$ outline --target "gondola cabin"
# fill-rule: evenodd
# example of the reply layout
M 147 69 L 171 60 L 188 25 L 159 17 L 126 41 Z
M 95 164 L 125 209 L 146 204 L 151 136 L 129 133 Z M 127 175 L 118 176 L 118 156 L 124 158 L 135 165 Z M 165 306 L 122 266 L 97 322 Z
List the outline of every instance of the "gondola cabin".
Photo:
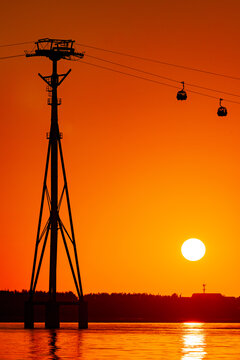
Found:
M 187 99 L 187 95 L 185 91 L 183 90 L 181 90 L 177 92 L 177 100 L 186 100 Z
M 218 108 L 217 115 L 223 117 L 223 116 L 227 116 L 227 108 L 221 105 L 221 103 L 223 99 L 220 98 L 220 107 Z
M 217 115 L 220 116 L 227 116 L 227 111 L 226 107 L 221 106 L 218 108 Z
M 187 99 L 187 94 L 185 90 L 184 89 L 184 81 L 182 82 L 183 86 L 181 90 L 177 92 L 177 97 L 176 95 L 177 100 L 182 100 L 180 101 L 185 100 Z

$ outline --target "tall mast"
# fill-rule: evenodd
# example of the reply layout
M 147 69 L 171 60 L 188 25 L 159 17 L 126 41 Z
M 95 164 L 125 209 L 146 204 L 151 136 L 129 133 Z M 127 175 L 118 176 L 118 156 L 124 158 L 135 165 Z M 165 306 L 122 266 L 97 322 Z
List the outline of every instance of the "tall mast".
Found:
M 51 301 L 56 301 L 56 282 L 57 260 L 57 251 L 58 229 L 58 140 L 59 136 L 58 115 L 57 87 L 58 82 L 57 67 L 57 60 L 54 59 L 52 62 L 53 67 L 52 68 L 51 84 L 52 90 L 51 117 L 50 140 L 51 148 L 51 207 L 50 220 L 51 224 L 50 247 L 50 261 L 49 284 L 49 295 Z
M 25 54 L 27 57 L 36 56 L 43 56 L 49 58 L 52 62 L 52 74 L 48 76 L 39 75 L 45 83 L 47 83 L 50 96 L 47 103 L 51 106 L 51 121 L 50 132 L 48 136 L 49 141 L 45 171 L 36 242 L 30 288 L 30 295 L 29 300 L 25 306 L 25 328 L 34 328 L 34 320 L 33 311 L 34 301 L 33 299 L 49 234 L 50 232 L 50 258 L 49 281 L 49 290 L 48 301 L 44 304 L 46 309 L 45 320 L 45 324 L 46 328 L 59 328 L 59 305 L 65 305 L 58 302 L 56 297 L 57 287 L 57 261 L 58 233 L 59 229 L 63 241 L 75 285 L 79 300 L 77 304 L 79 307 L 79 328 L 87 328 L 88 324 L 87 315 L 87 305 L 83 300 L 83 296 L 81 279 L 71 210 L 69 194 L 66 173 L 63 156 L 61 141 L 61 133 L 59 132 L 58 117 L 58 107 L 61 103 L 57 95 L 57 89 L 68 75 L 71 70 L 64 74 L 58 74 L 57 69 L 57 64 L 60 59 L 70 60 L 73 58 L 82 58 L 85 54 L 76 52 L 73 46 L 74 41 L 70 40 L 50 39 L 39 39 L 35 44 L 37 48 L 34 52 Z M 60 215 L 61 204 L 65 194 L 66 199 L 70 226 L 70 230 L 66 229 Z M 42 217 L 45 199 L 47 200 L 50 214 L 46 224 L 42 227 Z M 64 181 L 60 197 L 58 197 L 58 174 L 61 169 Z M 49 163 L 50 161 L 50 184 L 51 188 L 48 192 L 47 182 Z M 73 247 L 74 253 L 73 260 L 70 254 L 68 247 L 68 240 Z M 60 154 L 60 166 L 58 166 L 58 160 Z M 41 252 L 39 248 L 42 242 Z

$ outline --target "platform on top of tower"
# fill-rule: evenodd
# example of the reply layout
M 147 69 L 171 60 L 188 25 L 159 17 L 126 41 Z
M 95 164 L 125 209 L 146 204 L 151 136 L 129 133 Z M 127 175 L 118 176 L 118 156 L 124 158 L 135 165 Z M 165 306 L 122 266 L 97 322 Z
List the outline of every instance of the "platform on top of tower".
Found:
M 62 59 L 71 60 L 73 56 L 74 57 L 83 58 L 84 54 L 83 52 L 76 52 L 74 46 L 75 40 L 57 39 L 43 38 L 35 42 L 36 47 L 33 51 L 29 52 L 25 52 L 27 57 L 38 56 L 43 56 L 47 57 L 52 60 L 58 60 Z

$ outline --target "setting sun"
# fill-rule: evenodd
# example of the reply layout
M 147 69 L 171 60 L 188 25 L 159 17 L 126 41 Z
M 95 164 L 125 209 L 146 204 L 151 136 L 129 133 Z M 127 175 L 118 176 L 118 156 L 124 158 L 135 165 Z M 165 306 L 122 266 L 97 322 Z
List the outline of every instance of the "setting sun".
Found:
M 206 249 L 204 244 L 201 240 L 193 238 L 186 240 L 183 244 L 181 248 L 182 255 L 188 260 L 191 261 L 196 261 L 201 259 L 205 254 Z

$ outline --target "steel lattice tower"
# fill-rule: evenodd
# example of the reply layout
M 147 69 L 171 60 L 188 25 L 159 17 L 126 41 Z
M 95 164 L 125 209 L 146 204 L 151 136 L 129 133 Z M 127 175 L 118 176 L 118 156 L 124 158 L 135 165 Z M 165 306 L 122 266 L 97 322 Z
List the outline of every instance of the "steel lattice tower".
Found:
M 57 90 L 71 70 L 64 74 L 57 74 L 57 62 L 62 59 L 70 60 L 73 58 L 83 58 L 84 54 L 76 52 L 73 46 L 75 41 L 69 40 L 47 39 L 41 39 L 36 42 L 36 50 L 30 53 L 26 53 L 26 57 L 39 56 L 43 56 L 49 58 L 52 62 L 52 75 L 48 76 L 39 75 L 47 85 L 47 89 L 50 95 L 48 103 L 51 107 L 51 124 L 50 131 L 47 136 L 48 140 L 48 147 L 42 194 L 35 249 L 31 280 L 29 296 L 29 300 L 25 305 L 25 328 L 34 328 L 34 304 L 40 304 L 34 301 L 34 295 L 45 250 L 48 238 L 50 238 L 50 258 L 49 281 L 49 292 L 48 301 L 40 305 L 45 305 L 45 324 L 46 328 L 59 328 L 59 305 L 66 305 L 66 303 L 57 303 L 56 294 L 57 253 L 58 241 L 58 235 L 59 229 L 63 241 L 69 263 L 79 299 L 75 304 L 79 306 L 79 328 L 87 328 L 88 324 L 87 315 L 87 303 L 83 301 L 83 295 L 80 272 L 75 238 L 69 194 L 66 174 L 61 142 L 62 135 L 59 130 L 58 119 L 58 106 L 62 103 L 57 94 Z M 70 227 L 70 232 L 68 232 L 61 219 L 60 214 L 60 208 L 64 196 L 66 196 Z M 45 202 L 48 202 L 49 212 L 49 217 L 44 227 L 42 224 L 43 211 Z M 59 170 L 62 170 L 63 180 L 63 187 L 60 197 L 58 195 L 58 180 Z M 72 260 L 68 247 L 67 238 L 71 241 L 74 252 L 74 262 Z M 48 191 L 47 180 L 50 171 L 50 192 Z M 60 167 L 58 163 L 58 157 L 60 157 Z

